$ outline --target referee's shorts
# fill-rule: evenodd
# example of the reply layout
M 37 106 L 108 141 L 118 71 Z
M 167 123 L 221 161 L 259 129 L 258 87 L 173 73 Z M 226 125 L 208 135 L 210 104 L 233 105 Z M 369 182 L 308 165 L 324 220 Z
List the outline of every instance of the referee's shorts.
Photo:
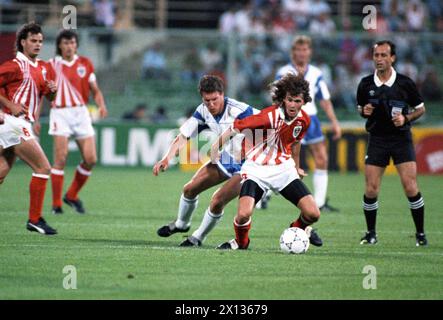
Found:
M 390 158 L 392 158 L 395 166 L 405 162 L 416 161 L 416 157 L 411 133 L 409 131 L 408 134 L 397 134 L 381 136 L 377 136 L 369 133 L 369 138 L 365 160 L 365 164 L 369 165 L 373 165 L 381 167 L 385 167 L 389 165 Z

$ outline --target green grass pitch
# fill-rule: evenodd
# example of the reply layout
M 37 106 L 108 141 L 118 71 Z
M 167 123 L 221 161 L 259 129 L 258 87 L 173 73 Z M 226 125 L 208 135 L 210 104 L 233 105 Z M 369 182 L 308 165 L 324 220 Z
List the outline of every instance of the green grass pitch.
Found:
M 184 234 L 177 234 L 165 239 L 156 235 L 157 228 L 175 218 L 182 186 L 192 175 L 173 170 L 154 178 L 149 169 L 119 169 L 97 168 L 81 195 L 88 213 L 82 217 L 66 207 L 62 216 L 50 215 L 51 195 L 49 183 L 45 204 L 45 216 L 50 225 L 58 229 L 59 235 L 50 237 L 28 232 L 25 228 L 28 203 L 28 186 L 31 170 L 21 165 L 17 165 L 0 188 L 0 299 L 284 299 L 443 299 L 443 216 L 443 177 L 420 176 L 419 182 L 426 206 L 425 225 L 430 246 L 415 248 L 413 222 L 397 176 L 384 176 L 379 203 L 378 227 L 379 243 L 374 246 L 359 246 L 359 240 L 366 228 L 361 207 L 364 177 L 357 174 L 330 174 L 329 194 L 332 204 L 341 208 L 341 212 L 323 214 L 317 228 L 325 243 L 321 248 L 311 247 L 305 255 L 285 255 L 279 249 L 279 236 L 299 212 L 280 196 L 273 196 L 267 211 L 254 211 L 250 251 L 221 252 L 214 249 L 216 245 L 233 237 L 232 220 L 236 210 L 236 200 L 225 209 L 225 216 L 201 248 L 178 248 Z M 74 265 L 77 273 L 77 290 L 67 290 L 63 288 L 65 265 Z M 376 267 L 376 289 L 363 289 L 363 269 L 367 264 Z M 200 196 L 199 207 L 194 216 L 191 232 L 197 227 L 214 189 Z M 71 179 L 74 168 L 66 168 L 66 185 Z M 307 177 L 306 183 L 311 188 L 311 178 Z

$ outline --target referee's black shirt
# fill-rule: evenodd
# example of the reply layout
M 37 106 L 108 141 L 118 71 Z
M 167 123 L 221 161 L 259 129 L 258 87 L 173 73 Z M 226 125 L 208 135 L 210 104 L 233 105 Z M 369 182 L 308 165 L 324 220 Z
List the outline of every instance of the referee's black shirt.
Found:
M 361 108 L 369 103 L 375 108 L 371 116 L 367 118 L 366 129 L 370 134 L 378 136 L 410 134 L 411 123 L 407 122 L 402 127 L 396 127 L 392 120 L 394 114 L 400 112 L 404 115 L 408 114 L 410 108 L 423 107 L 423 100 L 414 82 L 408 77 L 397 73 L 392 67 L 392 74 L 389 80 L 383 84 L 375 73 L 365 77 L 360 81 L 357 91 L 357 103 Z

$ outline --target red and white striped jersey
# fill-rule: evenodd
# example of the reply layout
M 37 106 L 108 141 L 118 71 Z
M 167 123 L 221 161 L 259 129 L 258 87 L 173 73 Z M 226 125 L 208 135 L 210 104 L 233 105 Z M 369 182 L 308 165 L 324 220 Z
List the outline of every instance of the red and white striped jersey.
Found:
M 94 67 L 91 61 L 87 57 L 75 55 L 73 60 L 69 62 L 58 56 L 49 60 L 51 66 L 55 74 L 57 87 L 58 88 L 56 97 L 52 103 L 52 107 L 59 107 L 57 108 L 82 106 L 88 103 L 90 92 L 90 83 L 96 81 L 96 77 L 94 73 Z
M 30 60 L 22 53 L 19 51 L 14 59 L 4 62 L 0 67 L 0 93 L 9 100 L 15 103 L 24 105 L 26 110 L 25 117 L 27 121 L 34 121 L 39 107 L 42 96 L 51 93 L 45 81 L 54 79 L 54 78 L 47 63 L 39 59 L 34 62 Z M 11 114 L 11 110 L 5 106 L 2 106 L 2 110 L 6 113 Z
M 234 121 L 233 128 L 245 135 L 246 140 L 245 142 L 246 158 L 260 165 L 278 165 L 292 158 L 291 147 L 293 143 L 301 141 L 307 130 L 310 124 L 310 118 L 306 112 L 301 110 L 297 116 L 291 120 L 286 120 L 284 112 L 281 107 L 274 105 L 262 110 L 259 114 L 253 115 L 243 119 L 238 119 Z

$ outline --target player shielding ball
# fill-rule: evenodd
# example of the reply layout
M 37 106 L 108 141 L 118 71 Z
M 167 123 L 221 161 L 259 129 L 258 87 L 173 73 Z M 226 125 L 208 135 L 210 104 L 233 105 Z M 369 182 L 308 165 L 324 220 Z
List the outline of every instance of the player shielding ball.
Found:
M 16 39 L 16 57 L 0 65 L 0 104 L 3 105 L 3 110 L 0 114 L 0 184 L 2 183 L 18 157 L 31 167 L 33 171 L 29 189 L 30 195 L 29 218 L 26 227 L 29 231 L 33 231 L 47 235 L 52 235 L 58 232 L 48 225 L 42 216 L 42 211 L 46 187 L 50 171 L 50 165 L 47 158 L 33 133 L 32 124 L 38 116 L 41 99 L 44 95 L 50 100 L 54 99 L 57 89 L 48 69 L 48 65 L 37 57 L 41 50 L 43 43 L 43 35 L 41 27 L 34 23 L 24 24 L 18 31 Z
M 305 135 L 310 124 L 310 118 L 307 113 L 302 110 L 302 106 L 311 101 L 309 93 L 309 83 L 300 76 L 288 74 L 270 85 L 272 98 L 275 104 L 262 110 L 259 114 L 243 119 L 235 120 L 232 126 L 224 132 L 212 146 L 211 153 L 214 162 L 219 158 L 219 151 L 231 137 L 242 132 L 252 148 L 247 148 L 246 160 L 241 169 L 242 184 L 238 206 L 238 211 L 234 221 L 235 238 L 218 246 L 218 249 L 247 249 L 250 243 L 249 232 L 251 225 L 251 217 L 256 204 L 269 189 L 280 194 L 301 210 L 299 218 L 289 225 L 306 230 L 312 244 L 318 246 L 322 246 L 322 241 L 315 231 L 310 226 L 320 218 L 320 211 L 308 189 L 300 179 L 306 174 L 299 166 L 300 141 Z
M 375 72 L 361 80 L 357 90 L 357 96 L 358 108 L 362 117 L 367 118 L 366 129 L 369 133 L 369 137 L 365 162 L 365 193 L 363 197 L 363 206 L 367 227 L 367 231 L 361 240 L 361 244 L 377 244 L 376 223 L 376 218 L 378 207 L 377 199 L 383 174 L 391 157 L 400 177 L 405 194 L 408 199 L 412 216 L 416 229 L 416 246 L 423 246 L 428 244 L 424 231 L 424 201 L 417 185 L 417 173 L 416 160 L 411 131 L 411 122 L 421 117 L 425 112 L 424 102 L 414 82 L 407 76 L 397 73 L 392 66 L 396 59 L 395 44 L 389 41 L 384 40 L 376 43 L 373 48 L 373 59 L 375 67 Z
M 61 30 L 56 39 L 56 57 L 49 60 L 56 77 L 56 82 L 59 89 L 51 108 L 49 134 L 53 136 L 54 146 L 54 162 L 51 170 L 52 192 L 53 199 L 52 210 L 54 214 L 62 214 L 62 197 L 64 180 L 64 173 L 68 152 L 68 141 L 71 136 L 75 139 L 81 153 L 82 161 L 77 167 L 74 178 L 68 190 L 64 196 L 63 201 L 80 213 L 86 213 L 83 204 L 79 197 L 79 193 L 87 181 L 97 160 L 95 133 L 87 106 L 91 91 L 98 108 L 101 118 L 107 117 L 107 110 L 102 92 L 98 86 L 92 62 L 86 57 L 77 55 L 78 43 L 78 36 L 73 30 Z

